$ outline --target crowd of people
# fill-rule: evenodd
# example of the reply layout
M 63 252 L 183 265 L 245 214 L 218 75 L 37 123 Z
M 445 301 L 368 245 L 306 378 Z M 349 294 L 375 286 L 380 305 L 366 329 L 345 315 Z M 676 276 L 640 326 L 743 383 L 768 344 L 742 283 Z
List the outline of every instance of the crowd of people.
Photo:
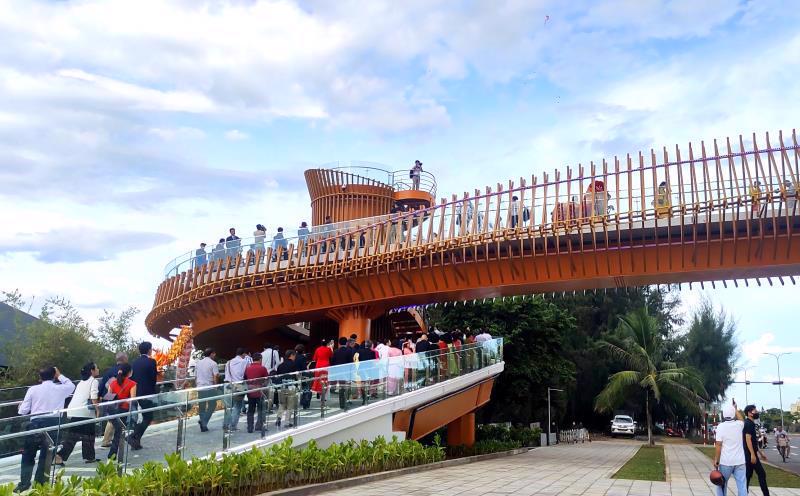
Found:
M 551 214 L 551 221 L 555 227 L 573 227 L 583 220 L 602 218 L 614 210 L 611 193 L 607 189 L 604 181 L 596 180 L 580 195 L 573 195 L 566 201 L 556 201 Z M 232 226 L 227 237 L 222 237 L 209 251 L 206 243 L 201 243 L 191 260 L 194 268 L 221 260 L 234 259 L 243 252 L 242 239 L 236 235 L 236 230 Z M 460 227 L 463 221 L 466 231 L 473 230 L 473 217 L 477 222 L 474 229 L 484 230 L 484 213 L 480 201 L 464 200 L 455 205 L 455 224 Z M 323 224 L 313 232 L 305 221 L 298 227 L 296 246 L 305 246 L 313 241 L 324 241 L 335 236 L 331 216 L 326 216 Z M 521 203 L 519 196 L 513 195 L 501 223 L 513 228 L 527 225 L 532 217 L 530 208 Z M 653 194 L 651 204 L 659 218 L 666 218 L 673 215 L 673 193 L 667 181 L 661 181 Z M 755 180 L 749 188 L 750 206 L 753 217 L 765 217 L 767 210 L 766 194 L 760 180 Z M 775 198 L 785 194 L 784 206 L 788 215 L 797 215 L 797 189 L 787 179 L 782 186 L 771 193 Z M 390 227 L 388 238 L 390 243 L 401 242 L 408 236 L 414 236 L 409 230 L 418 220 L 412 219 L 393 222 Z M 251 260 L 255 260 L 257 253 L 265 253 L 267 246 L 267 233 L 263 224 L 257 224 L 249 248 Z M 289 240 L 285 237 L 283 227 L 278 227 L 271 241 L 273 256 L 272 261 L 276 261 L 278 254 L 284 259 L 288 257 Z M 320 243 L 319 251 L 323 253 L 337 246 L 344 250 L 348 242 L 340 235 L 338 240 L 331 240 L 327 243 Z M 419 160 L 410 171 L 414 189 L 418 189 L 422 165 Z M 397 217 L 412 210 L 406 205 L 397 205 L 390 210 L 390 216 Z M 366 234 L 362 232 L 359 239 L 349 239 L 351 249 L 357 242 L 361 248 L 365 245 Z M 488 229 L 494 229 L 491 214 Z
M 314 394 L 324 403 L 333 395 L 338 396 L 339 407 L 346 411 L 354 401 L 366 402 L 380 394 L 397 395 L 404 389 L 410 390 L 481 367 L 489 357 L 496 357 L 498 349 L 487 331 L 472 332 L 441 332 L 434 330 L 415 339 L 358 340 L 356 335 L 324 340 L 309 354 L 302 343 L 282 352 L 277 345 L 267 344 L 262 351 L 252 353 L 244 348 L 237 349 L 235 356 L 226 362 L 221 373 L 214 348 L 207 348 L 194 366 L 200 432 L 210 432 L 209 423 L 220 402 L 224 404 L 223 430 L 237 432 L 240 416 L 245 415 L 248 433 L 267 431 L 266 416 L 277 406 L 275 427 L 292 427 L 296 421 L 298 408 L 309 409 Z M 139 356 L 130 363 L 126 353 L 117 353 L 115 364 L 102 373 L 92 361 L 81 368 L 81 381 L 75 384 L 52 365 L 39 370 L 40 384 L 29 387 L 17 413 L 31 418 L 26 430 L 35 432 L 25 438 L 18 491 L 30 489 L 32 481 L 44 484 L 47 480 L 46 467 L 51 463 L 65 465 L 79 442 L 84 463 L 97 463 L 95 448 L 97 422 L 105 421 L 101 447 L 108 448 L 107 459 L 122 459 L 127 444 L 134 452 L 143 449 L 142 439 L 153 419 L 158 372 L 150 341 L 138 345 Z M 59 447 L 51 459 L 50 445 Z
M 715 428 L 715 444 L 714 467 L 720 472 L 711 476 L 717 487 L 717 495 L 725 496 L 727 483 L 732 480 L 736 484 L 738 496 L 746 496 L 753 474 L 756 474 L 763 496 L 769 496 L 766 472 L 762 464 L 767 459 L 764 449 L 766 444 L 763 440 L 767 432 L 760 430 L 756 423 L 759 418 L 759 413 L 755 405 L 747 405 L 741 412 L 734 401 L 722 409 L 723 420 Z M 789 456 L 789 435 L 780 427 L 775 432 L 776 443 L 784 459 Z
M 81 381 L 75 384 L 54 366 L 43 367 L 39 372 L 40 384 L 29 388 L 18 408 L 18 413 L 29 417 L 28 432 L 63 425 L 65 407 L 68 427 L 49 434 L 30 435 L 25 438 L 22 455 L 20 482 L 14 491 L 21 492 L 30 488 L 32 480 L 42 484 L 46 482 L 45 470 L 49 461 L 51 442 L 59 448 L 52 461 L 56 466 L 65 464 L 77 443 L 81 442 L 82 456 L 86 463 L 98 462 L 95 451 L 95 426 L 97 417 L 105 417 L 107 421 L 101 446 L 109 448 L 107 459 L 120 458 L 124 447 L 121 443 L 123 432 L 127 432 L 125 440 L 133 451 L 143 449 L 141 439 L 153 419 L 153 402 L 149 396 L 156 393 L 157 369 L 156 361 L 150 357 L 152 343 L 142 342 L 138 348 L 141 355 L 129 364 L 127 354 L 118 352 L 115 364 L 102 375 L 94 362 L 86 363 L 81 370 Z M 140 411 L 141 418 L 131 426 L 126 425 L 131 407 L 131 398 L 139 398 L 135 404 Z

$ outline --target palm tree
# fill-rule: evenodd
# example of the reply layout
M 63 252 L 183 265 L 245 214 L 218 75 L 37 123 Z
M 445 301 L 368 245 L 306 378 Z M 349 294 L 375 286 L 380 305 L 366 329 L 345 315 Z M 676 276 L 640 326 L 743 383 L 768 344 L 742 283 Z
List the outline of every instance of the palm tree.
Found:
M 616 337 L 606 341 L 600 341 L 600 345 L 613 356 L 621 361 L 626 369 L 610 376 L 606 386 L 595 399 L 595 410 L 599 412 L 611 412 L 625 401 L 636 389 L 644 392 L 648 437 L 648 443 L 653 446 L 651 399 L 668 407 L 675 404 L 682 405 L 692 411 L 699 411 L 698 401 L 706 395 L 702 380 L 692 367 L 680 367 L 664 358 L 663 339 L 659 333 L 656 319 L 649 315 L 646 307 L 642 307 L 620 318 Z

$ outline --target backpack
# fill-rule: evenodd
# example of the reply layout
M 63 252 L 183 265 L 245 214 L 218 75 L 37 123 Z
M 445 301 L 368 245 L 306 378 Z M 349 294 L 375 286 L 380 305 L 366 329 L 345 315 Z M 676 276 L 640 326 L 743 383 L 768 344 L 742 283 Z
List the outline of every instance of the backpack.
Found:
M 530 212 L 528 208 L 524 206 L 523 211 L 523 220 L 524 222 L 528 222 L 530 219 Z
M 409 178 L 414 178 L 414 169 L 412 168 L 409 173 Z

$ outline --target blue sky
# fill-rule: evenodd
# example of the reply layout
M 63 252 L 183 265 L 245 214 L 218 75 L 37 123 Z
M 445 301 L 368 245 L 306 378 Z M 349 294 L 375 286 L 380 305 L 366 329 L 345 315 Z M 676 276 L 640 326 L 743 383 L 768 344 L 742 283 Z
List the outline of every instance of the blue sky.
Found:
M 642 1 L 353 2 L 299 1 L 52 2 L 0 0 L 0 201 L 5 217 L 0 235 L 0 289 L 18 288 L 30 296 L 67 295 L 92 316 L 104 308 L 118 310 L 131 304 L 148 311 L 165 262 L 199 243 L 216 239 L 232 225 L 248 234 L 259 221 L 271 229 L 295 226 L 310 214 L 302 170 L 334 160 L 367 160 L 403 169 L 419 158 L 437 176 L 441 197 L 560 167 L 653 147 L 767 131 L 792 130 L 800 113 L 800 14 L 791 2 L 706 0 Z M 791 307 L 800 293 L 797 288 L 750 288 L 708 291 L 739 323 L 743 365 L 758 365 L 751 373 L 757 381 L 775 374 L 760 352 L 795 349 L 797 354 L 783 358 L 786 403 L 800 397 L 800 354 Z M 749 395 L 765 407 L 778 403 L 773 390 L 752 387 Z M 687 313 L 702 294 L 684 293 Z M 145 333 L 140 319 L 135 332 Z

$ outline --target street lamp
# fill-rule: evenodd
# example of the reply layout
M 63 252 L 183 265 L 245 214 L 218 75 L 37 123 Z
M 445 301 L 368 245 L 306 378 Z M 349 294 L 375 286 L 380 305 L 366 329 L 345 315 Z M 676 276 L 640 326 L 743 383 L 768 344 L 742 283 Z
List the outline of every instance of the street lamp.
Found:
M 555 388 L 548 387 L 547 390 L 548 412 L 548 418 L 547 441 L 547 445 L 550 446 L 551 428 L 551 394 L 550 396 L 551 391 L 558 391 L 563 392 L 563 390 Z
M 784 418 L 782 404 L 782 385 L 783 383 L 780 376 L 780 364 L 779 360 L 781 356 L 791 354 L 791 352 L 773 353 L 764 352 L 763 354 L 773 356 L 776 360 L 778 377 L 778 381 L 773 384 L 777 384 L 779 388 L 779 401 L 780 413 L 781 425 L 782 431 L 784 428 Z

